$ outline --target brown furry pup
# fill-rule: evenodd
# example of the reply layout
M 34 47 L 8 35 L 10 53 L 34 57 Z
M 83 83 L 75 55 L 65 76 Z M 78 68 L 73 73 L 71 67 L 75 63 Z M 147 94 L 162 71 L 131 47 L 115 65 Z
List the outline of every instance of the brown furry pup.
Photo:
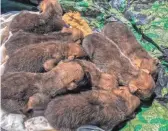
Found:
M 75 95 L 67 95 L 62 97 L 58 97 L 54 99 L 49 103 L 45 112 L 45 116 L 49 122 L 56 130 L 63 131 L 74 131 L 79 127 L 83 125 L 94 125 L 98 126 L 106 131 L 111 130 L 117 125 L 121 122 L 128 118 L 129 116 L 133 114 L 135 109 L 140 105 L 140 101 L 139 98 L 131 94 L 128 89 L 129 88 L 122 88 L 114 89 L 111 91 L 94 90 Z
M 102 33 L 110 39 L 114 41 L 125 55 L 130 58 L 133 63 L 139 68 L 141 69 L 145 69 L 152 73 L 156 72 L 156 66 L 158 62 L 158 60 L 151 57 L 148 53 L 137 41 L 135 37 L 129 28 L 124 24 L 120 22 L 113 22 L 106 24 L 102 32 Z
M 17 72 L 21 71 L 30 72 L 44 72 L 43 64 L 47 61 L 50 60 L 54 61 L 55 66 L 59 61 L 60 61 L 64 59 L 72 59 L 86 56 L 85 52 L 82 47 L 78 44 L 76 43 L 62 44 L 55 42 L 45 42 L 39 45 L 32 45 L 26 46 L 16 51 L 8 60 L 6 64 L 5 70 L 5 74 L 7 72 Z
M 37 34 L 21 31 L 19 31 L 13 34 L 13 36 L 9 39 L 5 45 L 7 52 L 8 56 L 10 56 L 18 49 L 31 44 L 39 44 L 45 42 L 51 41 L 55 41 L 61 43 L 67 43 L 80 41 L 83 38 L 82 33 L 79 29 L 73 28 L 65 29 L 64 27 L 61 32 L 54 32 L 46 34 Z
M 120 49 L 115 45 L 115 43 L 106 37 L 99 33 L 95 33 L 85 37 L 82 43 L 82 45 L 89 56 L 92 62 L 95 63 L 98 68 L 103 72 L 105 72 L 111 74 L 115 74 L 119 79 L 119 83 L 122 85 L 127 85 L 131 79 L 138 75 L 138 71 L 132 63 L 130 59 L 122 53 Z
M 101 72 L 96 66 L 95 64 L 89 61 L 83 60 L 79 60 L 75 59 L 77 60 L 72 60 L 77 63 L 83 68 L 84 72 L 89 74 L 90 76 L 91 86 L 95 88 L 93 89 L 97 89 L 112 90 L 113 88 L 117 88 L 118 84 L 118 82 L 116 76 L 113 74 L 109 74 Z M 54 61 L 50 60 L 49 60 L 48 61 L 44 63 L 44 66 L 45 70 L 49 71 L 50 70 L 55 67 Z M 66 62 L 70 62 L 68 61 L 63 61 Z
M 20 30 L 23 30 L 27 32 L 41 33 L 45 33 L 54 31 L 58 31 L 62 29 L 65 24 L 61 17 L 62 17 L 62 10 L 60 6 L 60 5 L 57 0 L 43 0 L 40 6 L 41 11 L 39 14 L 37 13 L 27 11 L 23 11 L 14 17 L 9 26 L 9 31 L 13 32 L 12 33 L 16 32 Z
M 82 68 L 78 63 L 74 62 L 69 62 L 63 63 L 61 62 L 54 68 L 50 71 L 45 73 L 41 73 L 19 72 L 11 72 L 7 73 L 2 76 L 1 90 L 2 96 L 1 94 L 2 101 L 1 99 L 2 108 L 9 112 L 14 112 L 19 113 L 20 109 L 23 113 L 26 113 L 32 110 L 36 107 L 45 108 L 50 99 L 60 94 L 65 93 L 69 90 L 73 90 L 81 87 L 80 82 L 83 81 L 88 81 L 85 76 L 85 74 Z
M 119 80 L 119 84 L 129 86 L 132 93 L 136 93 L 135 94 L 142 99 L 146 99 L 150 97 L 153 92 L 155 85 L 154 81 L 150 74 L 146 69 L 142 69 L 141 71 L 137 70 L 135 66 L 132 64 L 130 59 L 119 51 L 121 50 L 117 48 L 114 43 L 104 36 L 103 36 L 100 34 L 93 34 L 88 36 L 84 39 L 82 44 L 86 52 L 87 52 L 91 59 L 101 71 L 109 73 L 112 75 L 116 74 L 116 78 L 117 76 Z

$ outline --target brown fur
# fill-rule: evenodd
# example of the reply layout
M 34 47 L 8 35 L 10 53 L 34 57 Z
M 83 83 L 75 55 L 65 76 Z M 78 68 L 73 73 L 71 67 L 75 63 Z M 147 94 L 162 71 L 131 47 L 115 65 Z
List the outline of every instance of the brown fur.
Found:
M 140 99 L 145 100 L 150 98 L 154 91 L 155 85 L 155 83 L 151 75 L 143 71 L 140 71 L 140 72 L 137 78 L 132 79 L 129 84 L 130 91 L 139 97 Z
M 28 112 L 36 107 L 40 106 L 41 108 L 45 108 L 45 107 L 51 98 L 63 93 L 65 93 L 69 90 L 73 90 L 79 87 L 80 88 L 78 85 L 81 81 L 85 81 L 84 78 L 84 72 L 82 68 L 78 63 L 74 62 L 70 62 L 66 63 L 60 63 L 54 68 L 50 71 L 46 73 L 40 73 L 18 72 L 13 72 L 4 74 L 2 77 L 1 91 L 2 95 L 1 94 L 2 100 L 2 108 L 8 111 L 9 112 L 14 112 L 18 113 L 22 109 L 23 113 L 27 113 Z
M 64 43 L 75 42 L 82 39 L 81 33 L 80 30 L 71 28 L 67 29 L 64 29 L 60 32 L 54 32 L 46 34 L 37 34 L 21 31 L 16 32 L 18 33 L 13 34 L 13 36 L 9 39 L 5 45 L 5 46 L 7 50 L 7 54 L 10 56 L 18 49 L 31 44 L 40 44 L 44 42 L 54 41 L 58 43 Z
M 109 74 L 101 72 L 96 66 L 95 64 L 89 61 L 83 60 L 74 60 L 74 62 L 78 63 L 83 69 L 86 74 L 87 72 L 90 76 L 91 83 L 92 87 L 94 87 L 96 89 L 113 90 L 112 89 L 117 87 L 118 86 L 118 82 L 116 76 L 113 74 Z M 51 60 L 46 61 L 44 64 L 44 66 L 45 70 L 49 71 L 50 70 L 53 68 L 54 68 L 55 63 L 54 63 L 55 61 L 51 59 Z M 66 62 L 70 62 L 68 61 L 63 61 Z
M 63 12 L 61 6 L 58 1 L 59 0 L 43 0 L 40 4 L 40 6 L 41 12 L 45 14 L 47 11 L 52 10 L 57 14 L 60 16 L 64 15 L 63 14 Z M 51 9 L 48 9 L 49 8 Z
M 138 70 L 133 66 L 129 60 L 129 58 L 125 58 L 121 53 L 117 47 L 108 39 L 102 35 L 97 33 L 93 33 L 95 34 L 88 35 L 88 36 L 84 38 L 82 45 L 89 56 L 93 63 L 95 63 L 98 68 L 103 72 L 109 73 L 110 74 L 114 74 L 118 77 L 121 84 L 127 85 L 131 79 L 135 77 L 138 73 Z
M 92 87 L 95 87 L 97 89 L 112 90 L 112 89 L 117 87 L 118 86 L 118 82 L 116 76 L 113 74 L 109 74 L 102 72 L 98 69 L 94 63 L 84 60 L 74 60 L 82 66 L 86 74 L 88 72 L 90 74 L 91 78 Z
M 63 29 L 61 30 L 62 33 L 65 33 L 66 32 L 66 33 L 72 33 L 72 36 L 74 40 L 79 40 L 79 39 L 83 39 L 84 38 L 84 35 L 82 31 L 76 28 L 66 28 L 66 27 L 63 27 Z M 72 32 L 73 32 L 73 33 Z
M 72 95 L 68 95 L 61 97 L 56 98 L 49 103 L 47 108 L 45 112 L 45 116 L 48 120 L 51 125 L 57 130 L 62 131 L 74 131 L 79 127 L 83 125 L 92 124 L 96 125 L 107 131 L 112 129 L 118 124 L 123 121 L 134 112 L 135 109 L 139 106 L 140 102 L 140 100 L 135 96 L 129 93 L 128 88 L 118 88 L 120 89 L 115 89 L 110 92 L 109 91 L 95 90 L 89 91 L 82 94 Z
M 30 45 L 22 48 L 16 51 L 8 60 L 6 64 L 5 70 L 5 74 L 7 72 L 16 72 L 20 71 L 31 72 L 44 72 L 43 64 L 48 60 L 50 59 L 54 59 L 56 64 L 60 61 L 64 59 L 72 59 L 80 57 L 86 56 L 86 55 L 83 49 L 79 44 L 73 43 L 66 44 L 62 44 L 55 42 L 44 42 L 43 44 L 37 45 Z
M 62 10 L 57 0 L 44 0 L 42 3 L 41 10 L 43 11 L 39 14 L 31 13 L 27 11 L 23 11 L 16 16 L 14 17 L 9 26 L 9 30 L 13 32 L 12 33 L 16 32 L 20 30 L 23 30 L 27 32 L 41 33 L 45 33 L 54 31 L 58 31 L 62 29 L 62 28 L 65 24 L 61 17 L 62 15 Z
M 129 57 L 134 64 L 139 68 L 141 69 L 141 68 L 149 70 L 150 73 L 152 73 L 156 72 L 156 65 L 158 62 L 158 60 L 152 58 L 142 47 L 137 41 L 135 37 L 131 31 L 125 24 L 118 22 L 112 22 L 107 24 L 106 24 L 102 32 L 105 34 L 103 35 L 105 35 L 116 43 L 124 54 Z

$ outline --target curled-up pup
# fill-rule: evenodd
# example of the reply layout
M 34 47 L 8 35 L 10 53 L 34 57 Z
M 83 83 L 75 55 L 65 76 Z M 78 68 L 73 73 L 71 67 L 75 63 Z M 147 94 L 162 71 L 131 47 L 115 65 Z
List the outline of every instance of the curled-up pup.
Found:
M 12 33 L 16 32 L 20 30 L 23 30 L 27 32 L 41 33 L 41 34 L 50 32 L 55 31 L 59 31 L 65 26 L 65 22 L 62 19 L 62 10 L 60 5 L 57 0 L 43 0 L 40 5 L 40 8 L 41 12 L 35 12 L 23 11 L 14 17 L 11 22 L 9 26 L 9 31 L 13 32 Z
M 11 56 L 9 58 L 6 64 L 5 70 L 5 74 L 7 72 L 18 72 L 22 71 L 29 72 L 45 72 L 43 65 L 46 61 L 52 61 L 55 65 L 60 61 L 64 59 L 72 59 L 86 56 L 86 54 L 81 45 L 80 45 L 76 43 L 62 44 L 55 42 L 44 42 L 43 44 L 37 45 L 32 45 L 26 46 L 18 50 Z
M 118 87 L 118 82 L 116 76 L 114 74 L 110 74 L 102 72 L 97 68 L 95 64 L 91 62 L 86 60 L 81 60 L 77 59 L 72 61 L 75 62 L 80 65 L 83 69 L 85 73 L 87 73 L 90 77 L 91 86 L 95 89 L 98 89 L 111 90 Z M 54 64 L 52 60 L 48 60 L 48 61 L 44 63 L 44 66 L 45 70 L 49 70 L 49 69 L 51 70 L 54 66 Z M 68 61 L 60 61 L 64 63 L 65 62 L 70 62 Z
M 132 93 L 136 93 L 138 97 L 140 97 L 142 99 L 149 99 L 152 94 L 155 87 L 155 83 L 150 73 L 145 70 L 137 70 L 136 67 L 134 67 L 129 58 L 120 52 L 120 49 L 116 48 L 112 42 L 105 37 L 99 34 L 93 34 L 88 36 L 84 39 L 82 44 L 86 52 L 87 52 L 91 59 L 101 71 L 106 72 L 111 74 L 115 74 L 118 78 L 119 80 L 119 84 L 129 86 L 130 89 Z M 108 46 L 111 45 L 113 46 Z
M 73 28 L 64 28 L 59 32 L 53 32 L 46 34 L 37 34 L 28 32 L 20 31 L 17 32 L 13 34 L 13 36 L 6 42 L 5 47 L 7 51 L 7 55 L 10 57 L 16 50 L 28 45 L 33 44 L 40 44 L 44 42 L 54 41 L 61 44 L 76 42 L 80 43 L 80 42 L 83 38 L 82 33 L 79 29 Z
M 131 61 L 135 64 L 137 68 L 142 69 L 148 70 L 151 73 L 155 73 L 157 68 L 158 60 L 159 59 L 153 58 L 148 54 L 148 53 L 137 41 L 135 37 L 129 28 L 124 24 L 120 22 L 112 22 L 107 24 L 106 24 L 103 30 L 102 29 L 102 33 L 110 39 L 114 41 L 124 54 L 131 59 Z
M 129 58 L 123 54 L 116 44 L 112 41 L 106 37 L 99 33 L 94 33 L 85 37 L 82 43 L 82 45 L 93 63 L 103 72 L 111 74 L 115 74 L 119 81 L 119 84 L 122 85 L 127 85 L 131 79 L 138 75 L 138 71 Z
M 136 108 L 140 105 L 140 101 L 139 98 L 133 95 L 129 92 L 128 88 L 124 87 L 119 88 L 111 90 L 113 91 L 94 90 L 74 95 L 67 95 L 62 97 L 58 97 L 52 100 L 48 105 L 44 115 L 52 126 L 57 130 L 62 131 L 74 131 L 79 127 L 83 125 L 94 125 L 98 126 L 106 131 L 111 130 L 117 125 L 121 122 L 125 120 L 131 115 L 133 114 Z
M 61 62 L 54 68 L 50 71 L 45 73 L 41 73 L 19 72 L 11 72 L 7 73 L 2 76 L 1 90 L 2 96 L 1 94 L 2 101 L 1 99 L 2 108 L 7 111 L 10 112 L 17 113 L 21 113 L 21 112 L 25 114 L 30 113 L 34 108 L 38 108 L 45 109 L 45 107 L 50 100 L 58 95 L 60 95 L 81 87 L 83 86 L 79 83 L 82 83 L 87 84 L 88 78 L 84 72 L 82 68 L 78 63 L 74 62 L 63 63 Z

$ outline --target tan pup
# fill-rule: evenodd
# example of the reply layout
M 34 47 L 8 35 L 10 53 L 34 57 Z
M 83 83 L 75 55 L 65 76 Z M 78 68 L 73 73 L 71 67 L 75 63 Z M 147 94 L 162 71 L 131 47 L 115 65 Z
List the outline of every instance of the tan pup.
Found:
M 115 43 L 106 37 L 99 33 L 94 33 L 85 37 L 82 43 L 82 45 L 93 63 L 103 72 L 105 72 L 111 74 L 115 74 L 115 75 L 119 80 L 119 84 L 122 85 L 127 85 L 131 79 L 138 75 L 138 71 L 129 58 L 122 53 Z
M 18 33 L 14 33 L 12 37 L 6 42 L 5 46 L 7 51 L 7 55 L 10 57 L 15 51 L 25 46 L 32 44 L 40 44 L 44 42 L 55 41 L 55 42 L 63 44 L 68 43 L 72 43 L 76 42 L 80 43 L 83 38 L 82 34 L 81 36 L 81 31 L 77 29 L 72 28 L 66 29 L 63 28 L 63 30 L 59 32 L 54 32 L 46 34 L 38 34 L 21 31 L 16 32 Z
M 91 85 L 94 89 L 98 89 L 111 90 L 118 87 L 118 82 L 116 76 L 113 74 L 109 74 L 102 72 L 97 68 L 95 64 L 89 61 L 83 60 L 76 60 L 78 59 L 72 61 L 75 62 L 81 66 L 83 68 L 84 72 L 90 75 Z M 52 67 L 53 69 L 55 65 L 54 61 L 50 60 L 49 60 L 44 63 L 44 69 L 48 71 L 51 70 L 52 70 Z M 63 61 L 63 63 L 70 62 L 68 61 Z
M 65 24 L 61 17 L 62 17 L 62 10 L 60 5 L 57 0 L 43 0 L 40 5 L 40 8 L 41 12 L 39 13 L 31 12 L 27 11 L 23 11 L 14 17 L 9 26 L 9 31 L 13 32 L 12 33 L 16 32 L 20 30 L 23 30 L 27 32 L 41 33 L 41 34 L 54 31 L 58 31 L 62 29 Z
M 139 98 L 133 95 L 129 92 L 128 88 L 122 88 L 114 89 L 112 91 L 94 90 L 82 93 L 82 94 L 71 95 L 67 95 L 62 97 L 58 97 L 52 100 L 48 105 L 44 115 L 52 126 L 57 130 L 60 131 L 74 131 L 79 127 L 83 125 L 93 125 L 91 124 L 98 126 L 106 131 L 111 130 L 117 125 L 121 122 L 125 120 L 131 115 L 133 114 L 136 108 L 140 105 L 140 101 Z
M 37 45 L 30 45 L 22 48 L 16 51 L 8 60 L 6 64 L 5 70 L 5 74 L 7 72 L 18 72 L 22 71 L 29 72 L 45 72 L 43 65 L 47 60 L 51 60 L 55 61 L 55 65 L 60 61 L 64 59 L 72 59 L 86 56 L 85 52 L 82 47 L 78 44 L 76 43 L 62 44 L 55 42 L 45 42 L 41 44 L 40 43 L 40 47 L 37 43 Z
M 149 55 L 147 51 L 144 50 L 142 46 L 138 43 L 135 37 L 129 28 L 124 24 L 120 22 L 113 22 L 106 24 L 103 30 L 102 29 L 102 33 L 110 39 L 114 41 L 125 55 L 130 58 L 132 62 L 136 65 L 137 68 L 144 69 L 148 70 L 150 73 L 155 73 L 157 68 L 158 60 L 153 58 Z
M 60 63 L 54 68 L 50 71 L 45 73 L 41 73 L 19 72 L 11 72 L 7 73 L 2 76 L 1 90 L 2 96 L 1 94 L 2 101 L 1 99 L 2 108 L 9 112 L 14 112 L 19 113 L 20 111 L 26 114 L 26 113 L 30 113 L 34 108 L 38 107 L 43 109 L 46 106 L 50 99 L 60 94 L 62 94 L 75 89 L 77 88 L 81 88 L 82 87 L 81 83 L 87 83 L 88 80 L 82 68 L 78 63 L 74 62 L 70 62 L 66 63 Z

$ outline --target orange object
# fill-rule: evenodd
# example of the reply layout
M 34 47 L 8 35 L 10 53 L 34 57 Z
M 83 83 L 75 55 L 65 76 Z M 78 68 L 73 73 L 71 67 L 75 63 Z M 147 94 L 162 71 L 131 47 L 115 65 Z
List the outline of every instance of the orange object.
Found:
M 80 29 L 83 33 L 85 37 L 86 36 L 92 33 L 92 31 L 88 24 L 81 16 L 79 12 L 69 12 L 65 14 L 64 15 L 62 18 L 66 23 L 75 28 L 76 28 Z

